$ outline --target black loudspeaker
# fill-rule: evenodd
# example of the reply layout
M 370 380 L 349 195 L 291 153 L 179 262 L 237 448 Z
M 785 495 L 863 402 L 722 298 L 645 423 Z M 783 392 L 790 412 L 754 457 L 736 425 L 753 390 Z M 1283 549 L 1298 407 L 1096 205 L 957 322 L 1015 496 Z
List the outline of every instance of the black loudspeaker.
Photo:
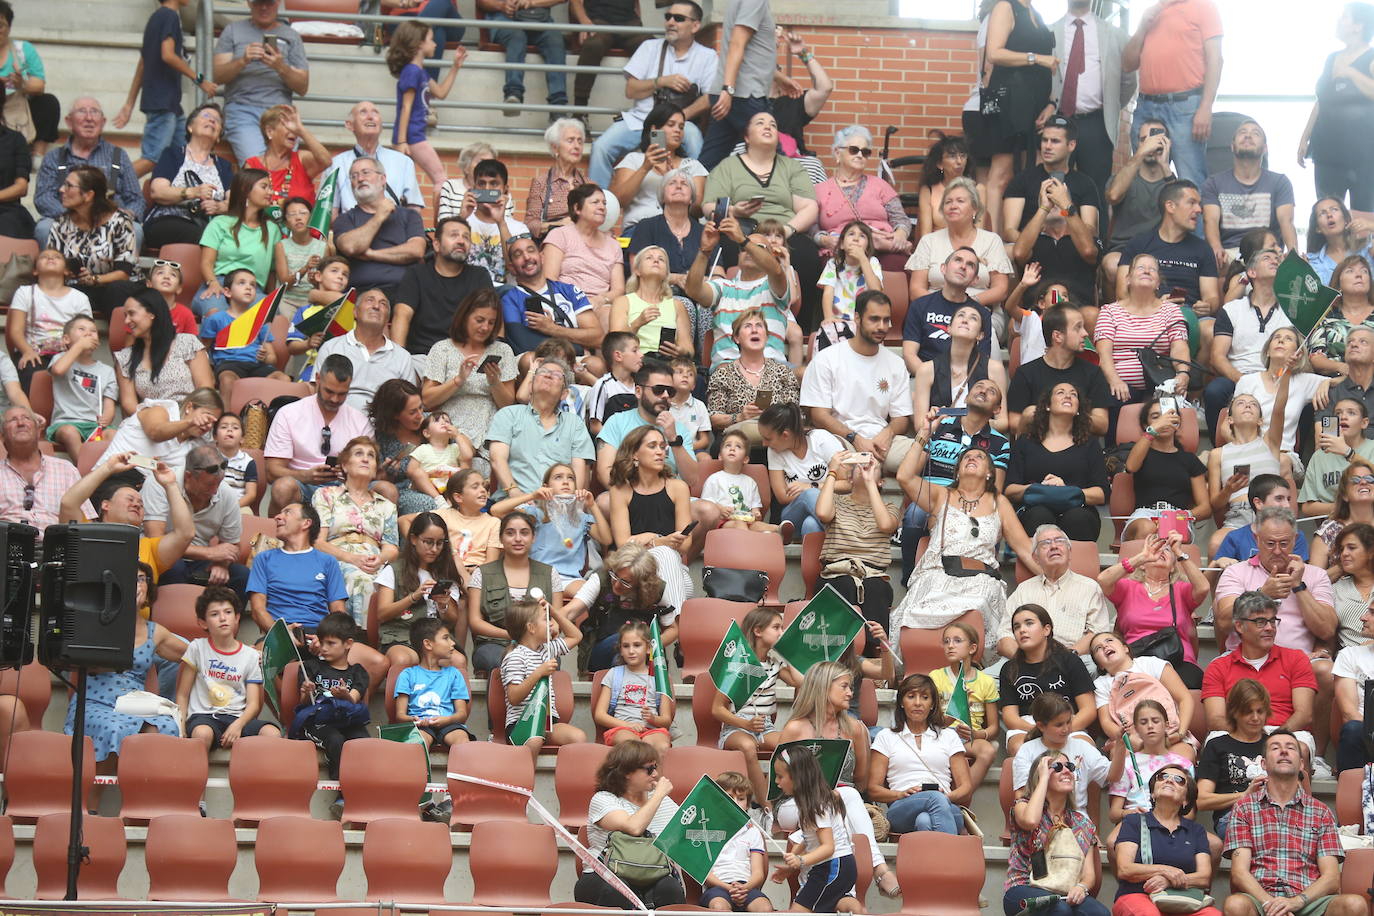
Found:
M 115 670 L 131 668 L 136 617 L 136 593 L 139 529 L 123 524 L 90 523 L 49 526 L 44 534 L 41 582 L 41 611 L 38 660 L 50 667 L 93 667 Z
M 0 572 L 0 668 L 18 668 L 32 661 L 34 655 L 31 630 L 35 579 L 34 562 L 38 531 L 35 527 L 17 523 L 0 524 L 0 560 L 4 565 Z

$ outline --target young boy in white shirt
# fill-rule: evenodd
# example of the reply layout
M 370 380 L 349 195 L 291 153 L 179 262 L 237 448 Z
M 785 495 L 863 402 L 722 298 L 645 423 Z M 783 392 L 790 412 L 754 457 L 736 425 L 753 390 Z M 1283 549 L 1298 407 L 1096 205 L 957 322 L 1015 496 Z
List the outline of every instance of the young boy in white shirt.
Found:
M 237 640 L 237 636 L 243 613 L 243 606 L 238 594 L 226 586 L 210 585 L 196 599 L 195 613 L 208 636 L 194 639 L 185 651 L 177 683 L 176 700 L 184 718 L 184 734 L 203 743 L 207 752 L 216 746 L 230 748 L 238 738 L 258 735 L 280 737 L 281 732 L 277 725 L 256 718 L 263 706 L 263 677 L 258 650 Z

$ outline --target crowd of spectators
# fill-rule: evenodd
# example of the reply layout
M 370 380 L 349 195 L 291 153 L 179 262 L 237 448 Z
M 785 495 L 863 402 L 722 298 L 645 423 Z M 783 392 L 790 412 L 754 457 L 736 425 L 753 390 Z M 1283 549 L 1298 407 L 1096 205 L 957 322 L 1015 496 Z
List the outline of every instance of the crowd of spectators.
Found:
M 454 84 L 421 66 L 462 30 L 406 23 L 395 114 L 359 101 L 343 122 L 356 143 L 334 155 L 307 128 L 292 102 L 310 91 L 308 47 L 272 0 L 255 0 L 215 38 L 213 74 L 196 74 L 184 60 L 179 0 L 162 0 L 150 20 L 119 130 L 137 104 L 146 118 L 137 160 L 108 138 L 101 104 L 85 96 L 67 103 L 65 140 L 33 46 L 9 37 L 14 10 L 0 0 L 0 75 L 30 120 L 0 133 L 0 234 L 39 241 L 33 279 L 7 302 L 0 520 L 36 525 L 103 520 L 141 528 L 135 668 L 91 678 L 87 718 L 101 772 L 113 772 L 122 739 L 150 728 L 220 746 L 283 731 L 263 717 L 263 670 L 237 630 L 285 622 L 307 656 L 300 696 L 362 707 L 396 674 L 386 706 L 437 749 L 467 741 L 472 677 L 504 692 L 509 727 L 553 671 L 608 672 L 591 699 L 597 736 L 555 720 L 530 748 L 599 740 L 613 747 L 590 805 L 589 844 L 659 829 L 674 809 L 658 762 L 675 740 L 676 702 L 645 673 L 653 633 L 675 655 L 704 583 L 690 568 L 717 529 L 746 529 L 773 555 L 804 540 L 805 568 L 859 609 L 868 627 L 842 659 L 799 672 L 776 653 L 782 609 L 761 603 L 738 621 L 766 679 L 739 710 L 718 692 L 709 705 L 723 748 L 745 751 L 746 769 L 721 783 L 768 830 L 767 780 L 756 753 L 799 738 L 850 738 L 837 796 L 810 797 L 812 764 L 803 753 L 774 770 L 785 796 L 775 822 L 804 821 L 783 871 L 810 864 L 797 905 L 832 902 L 816 867 L 852 868 L 852 834 L 866 835 L 880 893 L 900 893 L 863 802 L 883 803 L 893 832 L 965 830 L 961 814 L 999 754 L 1013 777 L 1005 912 L 1052 892 L 1047 913 L 1101 916 L 1099 844 L 1118 875 L 1117 916 L 1166 912 L 1160 894 L 1212 887 L 1220 854 L 1232 859 L 1226 914 L 1355 916 L 1365 902 L 1340 894 L 1335 818 L 1311 797 L 1312 781 L 1371 763 L 1363 700 L 1374 673 L 1374 398 L 1374 173 L 1358 156 L 1374 104 L 1374 5 L 1345 4 L 1298 157 L 1312 158 L 1318 198 L 1300 251 L 1291 180 L 1271 167 L 1262 124 L 1214 117 L 1224 31 L 1214 0 L 1170 0 L 1147 8 L 1129 36 L 1076 0 L 1051 24 L 1026 0 L 983 3 L 978 80 L 959 135 L 935 138 L 917 194 L 903 195 L 874 170 L 870 128 L 848 124 L 819 155 L 803 137 L 835 85 L 801 35 L 776 28 L 768 0 L 728 0 L 716 51 L 697 40 L 704 14 L 692 0 L 663 4 L 663 38 L 589 33 L 577 53 L 584 66 L 620 49 L 628 109 L 593 140 L 586 117 L 550 115 L 547 160 L 525 187 L 490 143 L 469 144 L 452 179 L 425 139 L 429 98 Z M 1274 287 L 1281 262 L 1296 250 L 1340 298 L 1305 338 Z M 550 65 L 565 62 L 565 32 L 495 28 L 507 59 L 503 104 L 518 112 L 527 43 Z M 195 611 L 207 636 L 190 642 L 149 617 L 159 584 L 203 585 Z M 757 909 L 748 844 L 701 898 L 715 908 Z M 239 347 L 221 332 L 277 286 L 289 287 L 290 313 Z M 310 714 L 292 734 L 318 743 L 335 777 L 344 744 L 367 731 Z M 184 719 L 116 713 L 113 701 L 151 676 Z M 854 718 L 864 678 L 897 688 L 890 729 Z M 296 317 L 353 289 L 343 333 L 296 331 Z M 569 12 L 587 26 L 640 24 L 626 4 L 572 0 Z M 480 0 L 486 19 L 551 23 L 551 3 Z M 332 229 L 316 240 L 305 223 L 327 175 L 338 185 Z M 383 9 L 453 18 L 451 2 L 383 3 Z M 578 883 L 579 901 L 619 904 L 590 871 Z M 1213 124 L 1230 136 L 1224 168 L 1206 168 Z M 182 80 L 221 97 L 181 114 Z M 778 72 L 778 50 L 799 58 L 809 87 Z M 548 105 L 568 104 L 564 74 L 547 73 Z M 0 696 L 0 725 L 39 727 Z M 1109 823 L 1087 806 L 1089 785 L 1108 790 Z M 781 721 L 777 683 L 797 688 L 790 721 Z M 682 902 L 680 884 L 654 884 L 655 904 Z M 914 654 L 922 637 L 942 647 L 937 668 Z M 193 263 L 163 257 L 176 244 L 200 246 Z M 593 80 L 577 75 L 573 106 L 586 106 Z M 1098 563 L 1105 525 L 1114 556 Z

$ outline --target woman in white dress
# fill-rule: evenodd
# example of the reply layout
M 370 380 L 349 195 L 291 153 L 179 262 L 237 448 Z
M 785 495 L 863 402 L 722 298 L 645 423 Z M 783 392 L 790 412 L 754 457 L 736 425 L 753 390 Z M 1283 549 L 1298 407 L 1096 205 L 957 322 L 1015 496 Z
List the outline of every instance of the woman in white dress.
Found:
M 929 547 L 918 560 L 901 603 L 892 611 L 891 628 L 895 632 L 903 627 L 939 629 L 971 609 L 982 613 L 989 646 L 1005 608 L 1005 589 L 998 570 L 998 543 L 1003 537 L 1034 576 L 1041 572 L 1031 553 L 1031 545 L 1009 501 L 996 490 L 993 457 L 983 448 L 970 447 L 959 457 L 953 482 L 947 487 L 937 487 L 920 477 L 903 486 L 908 496 L 931 517 Z M 931 433 L 928 419 L 916 440 L 916 447 L 924 447 Z

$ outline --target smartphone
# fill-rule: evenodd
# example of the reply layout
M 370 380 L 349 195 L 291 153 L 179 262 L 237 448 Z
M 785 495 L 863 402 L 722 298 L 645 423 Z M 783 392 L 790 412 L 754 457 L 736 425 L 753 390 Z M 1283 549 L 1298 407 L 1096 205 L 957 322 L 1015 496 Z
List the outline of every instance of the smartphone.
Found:
M 1066 172 L 1062 171 L 1049 172 L 1049 178 L 1062 183 L 1066 180 Z
M 659 333 L 659 348 L 661 349 L 667 343 L 671 343 L 676 344 L 677 332 L 675 328 L 661 327 Z
M 842 459 L 842 464 L 865 466 L 871 462 L 872 458 L 871 453 L 865 452 L 861 452 Z
M 1246 463 L 1247 464 L 1239 464 L 1235 465 L 1233 473 L 1244 477 L 1250 477 L 1250 464 Z
M 157 463 L 155 459 L 147 456 L 137 455 L 133 455 L 129 457 L 128 462 L 131 466 L 155 472 Z
M 453 580 L 442 579 L 432 583 L 430 591 L 431 595 L 439 594 L 441 595 L 449 592 L 454 584 Z
M 666 150 L 666 139 L 665 132 L 660 129 L 650 131 L 650 145 L 655 145 Z
M 755 195 L 747 199 L 750 204 L 756 203 L 761 204 L 765 201 L 765 196 L 761 194 Z
M 274 34 L 265 34 L 263 40 L 264 45 L 270 47 L 275 51 L 279 51 L 278 42 L 278 36 Z
M 499 364 L 501 357 L 495 354 L 488 354 L 482 361 L 477 368 L 480 371 L 485 371 L 488 366 Z
M 718 199 L 715 206 L 712 217 L 712 220 L 718 227 L 728 214 L 731 203 L 731 199 L 727 196 Z
M 761 410 L 767 409 L 771 404 L 774 392 L 770 389 L 759 389 L 756 393 L 753 404 Z
M 921 791 L 939 791 L 939 786 L 935 783 L 924 783 L 920 785 Z
M 480 188 L 474 190 L 474 197 L 477 203 L 482 204 L 494 204 L 498 202 L 502 193 L 499 189 L 491 188 Z
M 1166 132 L 1165 128 L 1160 126 L 1150 127 L 1148 131 L 1147 136 L 1151 137 L 1162 134 Z
M 1047 855 L 1044 849 L 1040 849 L 1031 853 L 1030 858 L 1030 872 L 1033 880 L 1038 880 L 1048 877 Z
M 337 455 L 330 455 L 325 457 L 325 466 L 333 468 L 338 467 L 339 460 Z
M 699 523 L 694 520 L 681 531 L 681 534 L 685 536 L 690 536 Z
M 968 407 L 944 407 L 939 409 L 937 416 L 948 417 L 962 417 L 968 414 Z
M 1170 396 L 1160 397 L 1159 404 L 1162 413 L 1178 413 L 1177 398 Z
M 525 298 L 524 307 L 525 312 L 543 314 L 543 303 L 539 296 L 530 295 Z
M 1338 419 L 1333 416 L 1323 416 L 1321 422 L 1323 434 L 1334 437 L 1339 436 L 1339 428 Z
M 1158 521 L 1158 533 L 1160 538 L 1167 538 L 1172 532 L 1178 532 L 1183 538 L 1185 543 L 1189 540 L 1190 532 L 1187 513 L 1181 510 L 1169 509 L 1161 512 Z

